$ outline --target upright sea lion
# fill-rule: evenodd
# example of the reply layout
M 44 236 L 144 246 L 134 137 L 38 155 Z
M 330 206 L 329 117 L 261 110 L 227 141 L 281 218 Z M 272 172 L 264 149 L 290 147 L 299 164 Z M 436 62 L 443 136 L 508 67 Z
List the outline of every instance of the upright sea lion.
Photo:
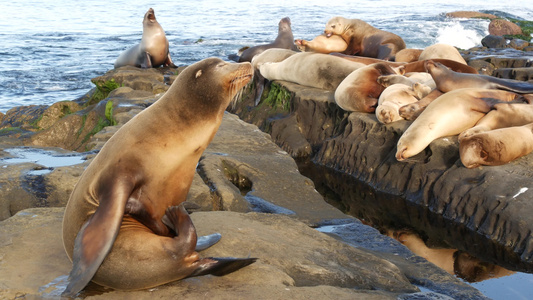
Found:
M 357 69 L 366 66 L 362 63 L 350 62 L 338 57 L 326 54 L 307 52 L 301 52 L 293 55 L 278 63 L 265 63 L 259 66 L 260 71 L 262 76 L 270 81 L 277 80 L 283 80 L 300 84 L 304 86 L 313 87 L 326 90 L 334 91 L 343 80 L 352 72 Z
M 394 60 L 395 54 L 406 47 L 405 43 L 402 38 L 395 34 L 378 29 L 363 21 L 358 19 L 348 19 L 341 17 L 334 17 L 327 22 L 324 33 L 329 37 L 333 35 L 339 35 L 345 40 L 348 45 L 347 49 L 342 53 L 350 55 L 356 55 L 387 60 Z
M 474 168 L 480 165 L 488 165 L 493 166 L 502 165 L 533 152 L 533 122 L 528 125 L 508 127 L 477 133 L 461 139 L 459 147 L 461 161 L 466 168 Z
M 533 105 L 526 103 L 501 103 L 494 105 L 493 109 L 482 118 L 479 121 L 474 127 L 466 130 L 459 135 L 459 140 L 468 137 L 477 133 L 488 131 L 501 128 L 526 125 L 533 122 Z
M 433 101 L 427 107 L 413 122 L 401 136 L 398 142 L 396 156 L 397 160 L 402 161 L 421 152 L 435 139 L 446 136 L 458 135 L 465 130 L 474 126 L 495 104 L 514 100 L 520 97 L 519 95 L 508 91 L 485 89 L 472 88 L 456 90 L 444 94 Z
M 316 37 L 312 40 L 308 41 L 301 39 L 296 39 L 295 43 L 298 49 L 303 52 L 314 52 L 328 54 L 334 52 L 342 52 L 346 50 L 348 46 L 345 40 L 341 37 L 337 35 L 333 35 L 329 37 L 323 34 Z
M 375 64 L 368 65 L 354 71 L 350 74 L 340 83 L 335 91 L 335 101 L 343 110 L 350 111 L 356 111 L 372 113 L 375 112 L 379 97 L 385 88 L 377 82 L 377 78 L 382 75 L 397 74 L 392 67 L 385 63 L 377 63 Z
M 169 43 L 163 29 L 156 19 L 154 11 L 151 7 L 146 13 L 143 20 L 143 32 L 141 42 L 135 46 L 121 53 L 115 62 L 114 68 L 117 68 L 128 65 L 145 68 L 164 66 L 171 66 L 175 67 L 170 57 L 169 48 Z
M 73 265 L 65 295 L 72 296 L 79 292 L 91 280 L 101 285 L 119 289 L 144 289 L 188 277 L 207 274 L 222 275 L 252 263 L 255 259 L 206 258 L 200 259 L 195 249 L 197 241 L 195 229 L 183 206 L 176 207 L 185 200 L 193 178 L 198 160 L 216 133 L 226 108 L 236 94 L 252 77 L 253 71 L 250 63 L 230 64 L 216 58 L 209 58 L 194 64 L 182 71 L 169 89 L 159 100 L 129 121 L 111 137 L 81 176 L 71 195 L 66 207 L 63 223 L 63 241 L 65 249 Z
M 238 62 L 250 62 L 255 55 L 259 54 L 264 51 L 271 48 L 280 48 L 294 50 L 298 50 L 294 43 L 294 39 L 291 27 L 291 22 L 289 17 L 285 17 L 280 20 L 278 26 L 278 35 L 275 40 L 271 43 L 262 45 L 255 46 L 247 49 L 243 51 L 239 58 Z
M 456 89 L 467 88 L 497 89 L 510 91 L 523 94 L 526 93 L 533 93 L 533 84 L 527 82 L 498 78 L 492 76 L 477 74 L 470 74 L 454 72 L 442 64 L 431 60 L 425 62 L 427 71 L 431 74 L 434 79 L 439 90 L 445 93 Z

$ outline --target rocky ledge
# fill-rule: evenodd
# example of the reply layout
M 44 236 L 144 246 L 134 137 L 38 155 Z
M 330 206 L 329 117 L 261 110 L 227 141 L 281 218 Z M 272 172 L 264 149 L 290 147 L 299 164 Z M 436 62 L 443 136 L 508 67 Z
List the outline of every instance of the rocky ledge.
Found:
M 251 99 L 242 102 L 233 112 L 271 134 L 274 141 L 294 157 L 308 159 L 319 165 L 339 171 L 372 187 L 374 191 L 400 197 L 417 207 L 427 209 L 428 213 L 445 219 L 439 224 L 431 224 L 431 218 L 424 223 L 415 219 L 411 223 L 421 225 L 417 229 L 422 235 L 431 236 L 431 230 L 436 231 L 444 246 L 466 250 L 484 248 L 478 253 L 480 259 L 500 264 L 508 268 L 529 272 L 533 272 L 533 218 L 531 214 L 533 210 L 533 153 L 503 166 L 468 169 L 463 166 L 459 157 L 457 137 L 447 137 L 436 140 L 421 153 L 406 162 L 398 162 L 395 157 L 397 140 L 409 125 L 409 121 L 401 121 L 385 125 L 378 122 L 374 114 L 346 112 L 335 104 L 334 93 L 281 81 L 272 83 L 257 107 Z M 520 52 L 517 56 L 514 50 L 503 50 L 471 49 L 465 57 L 469 64 L 478 67 L 483 74 L 482 65 L 491 68 L 491 75 L 510 78 L 522 71 L 527 74 L 523 79 L 531 81 L 533 52 Z M 460 228 L 459 235 L 444 232 L 443 222 Z M 469 232 L 477 238 L 465 239 L 465 232 Z M 499 260 L 495 261 L 494 255 L 499 256 Z M 339 189 L 338 185 L 329 189 Z
M 326 203 L 314 187 L 313 182 L 299 173 L 294 159 L 271 141 L 271 137 L 252 125 L 241 121 L 237 116 L 227 113 L 215 138 L 202 156 L 187 200 L 199 235 L 221 232 L 223 238 L 218 244 L 202 252 L 202 256 L 251 256 L 259 258 L 257 263 L 224 277 L 205 276 L 187 279 L 147 290 L 127 292 L 110 290 L 91 284 L 78 297 L 89 299 L 147 299 L 176 297 L 234 299 L 355 299 L 398 299 L 437 298 L 485 299 L 480 292 L 412 253 L 397 241 L 384 235 Z M 49 107 L 37 106 L 15 108 L 0 117 L 0 166 L 3 170 L 0 179 L 0 283 L 0 299 L 58 298 L 64 288 L 71 265 L 62 246 L 61 225 L 64 206 L 77 179 L 107 139 L 132 117 L 158 99 L 179 70 L 172 69 L 144 70 L 123 68 L 92 80 L 99 86 L 77 101 L 59 102 Z M 328 234 L 314 229 L 333 224 Z M 71 158 L 75 161 L 65 164 L 57 163 Z M 431 290 L 421 293 L 419 287 Z

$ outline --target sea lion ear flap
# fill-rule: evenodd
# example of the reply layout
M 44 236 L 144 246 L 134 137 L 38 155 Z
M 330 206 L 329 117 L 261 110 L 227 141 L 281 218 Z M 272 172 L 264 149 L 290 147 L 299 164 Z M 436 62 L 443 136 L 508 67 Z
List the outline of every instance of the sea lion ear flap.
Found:
M 200 68 L 200 71 L 199 69 L 195 75 L 196 80 L 198 78 L 202 75 L 202 71 Z
M 222 276 L 231 273 L 251 264 L 255 262 L 258 258 L 233 258 L 229 257 L 225 258 L 212 258 L 204 258 L 198 261 L 198 266 L 189 277 L 201 276 L 210 274 L 216 276 Z

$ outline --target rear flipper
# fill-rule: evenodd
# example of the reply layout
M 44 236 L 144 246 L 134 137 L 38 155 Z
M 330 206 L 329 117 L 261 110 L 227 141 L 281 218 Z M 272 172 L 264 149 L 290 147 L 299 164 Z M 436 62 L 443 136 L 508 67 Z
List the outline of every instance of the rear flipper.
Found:
M 198 249 L 204 250 L 216 243 L 220 238 L 220 234 L 214 234 L 206 237 L 206 239 L 201 238 L 196 241 L 196 233 L 192 222 L 183 205 L 179 205 L 168 208 L 164 217 L 163 218 L 163 222 L 173 229 L 179 236 L 184 235 L 180 238 L 190 240 L 191 245 Z M 197 265 L 195 269 L 188 277 L 200 276 L 210 274 L 217 276 L 222 276 L 233 272 L 251 264 L 257 260 L 257 258 L 204 258 L 194 263 Z M 189 249 L 190 253 L 191 252 L 196 250 Z M 186 241 L 184 244 L 188 244 Z
M 197 269 L 190 275 L 187 277 L 192 277 L 206 275 L 210 274 L 217 276 L 222 276 L 231 273 L 251 264 L 255 262 L 258 258 L 235 258 L 228 257 L 224 258 L 207 258 L 201 259 L 198 263 L 199 265 Z

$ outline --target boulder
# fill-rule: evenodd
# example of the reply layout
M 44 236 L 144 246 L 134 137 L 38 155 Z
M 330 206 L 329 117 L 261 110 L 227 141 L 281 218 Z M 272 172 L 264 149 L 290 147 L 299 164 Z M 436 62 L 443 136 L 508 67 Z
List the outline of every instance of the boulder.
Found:
M 484 47 L 491 48 L 503 48 L 507 47 L 507 41 L 504 37 L 497 35 L 486 35 L 481 41 L 481 42 Z
M 488 19 L 494 19 L 498 17 L 496 15 L 490 14 L 473 11 L 457 11 L 453 12 L 445 13 L 446 17 L 455 18 L 469 18 Z
M 522 29 L 516 24 L 506 20 L 502 19 L 495 19 L 490 22 L 488 29 L 489 30 L 489 34 L 494 35 L 500 36 L 507 35 L 521 35 L 522 33 Z

